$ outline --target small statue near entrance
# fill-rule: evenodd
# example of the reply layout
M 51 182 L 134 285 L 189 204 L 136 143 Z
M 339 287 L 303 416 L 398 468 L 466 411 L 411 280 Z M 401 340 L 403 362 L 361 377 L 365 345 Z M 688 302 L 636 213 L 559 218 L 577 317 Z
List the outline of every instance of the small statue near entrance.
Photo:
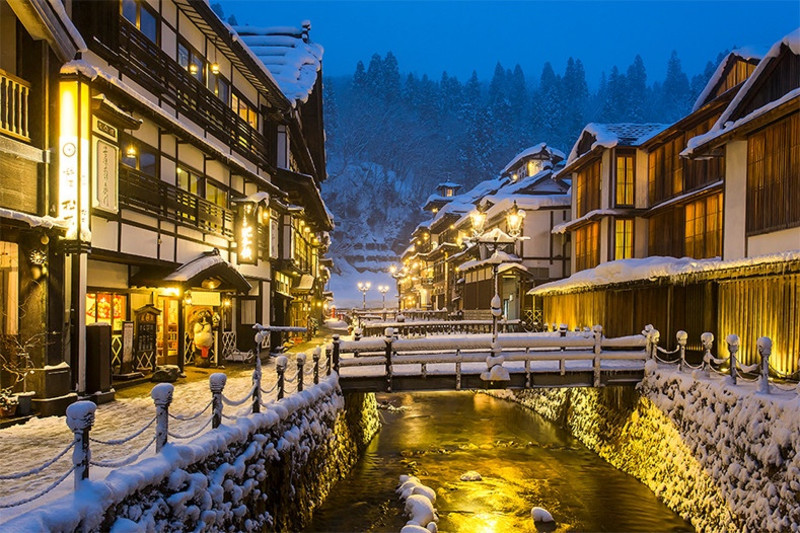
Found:
M 210 310 L 206 309 L 200 309 L 194 314 L 192 329 L 193 335 L 192 339 L 195 365 L 201 367 L 209 367 L 211 363 L 211 358 L 212 348 L 214 344 L 213 325 L 213 316 Z

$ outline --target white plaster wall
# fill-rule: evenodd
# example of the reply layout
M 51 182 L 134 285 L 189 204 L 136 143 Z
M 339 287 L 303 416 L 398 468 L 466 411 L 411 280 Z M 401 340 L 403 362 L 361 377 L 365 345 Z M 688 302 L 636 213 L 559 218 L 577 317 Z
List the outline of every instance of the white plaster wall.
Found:
M 746 185 L 747 163 L 747 141 L 734 141 L 728 143 L 725 148 L 726 154 L 726 170 L 724 187 L 723 238 L 723 259 L 728 260 L 744 258 L 747 254 L 746 245 Z
M 116 250 L 117 245 L 118 225 L 116 222 L 112 222 L 100 217 L 93 216 L 91 221 L 92 227 L 92 247 L 107 250 Z
M 88 268 L 87 285 L 92 287 L 113 288 L 118 288 L 123 289 L 128 288 L 128 265 L 94 260 L 88 260 Z
M 151 258 L 157 257 L 157 244 L 158 236 L 156 232 L 128 225 L 123 223 L 121 228 L 122 234 L 121 252 Z
M 750 237 L 747 240 L 747 256 L 751 257 L 768 254 L 772 254 L 787 251 L 800 249 L 800 227 L 797 227 L 788 229 Z

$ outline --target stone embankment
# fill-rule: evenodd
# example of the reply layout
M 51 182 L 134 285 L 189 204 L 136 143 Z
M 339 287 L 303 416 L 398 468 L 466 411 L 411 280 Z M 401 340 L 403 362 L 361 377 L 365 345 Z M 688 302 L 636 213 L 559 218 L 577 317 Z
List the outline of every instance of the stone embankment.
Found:
M 335 374 L 309 388 L 270 405 L 264 412 L 243 417 L 206 433 L 186 444 L 169 443 L 156 455 L 131 466 L 118 469 L 103 480 L 85 481 L 75 493 L 50 503 L 4 524 L 10 531 L 174 531 L 180 530 L 227 531 L 300 530 L 307 524 L 314 509 L 322 503 L 334 484 L 350 471 L 379 427 L 376 401 L 372 394 L 342 394 Z
M 544 389 L 497 393 L 531 408 L 545 418 L 559 423 L 608 462 L 643 482 L 663 501 L 700 531 L 800 531 L 800 395 L 797 390 L 783 391 L 774 388 L 770 395 L 758 394 L 756 384 L 732 385 L 727 378 L 688 374 L 658 366 L 652 361 L 648 363 L 645 379 L 638 388 L 600 388 Z

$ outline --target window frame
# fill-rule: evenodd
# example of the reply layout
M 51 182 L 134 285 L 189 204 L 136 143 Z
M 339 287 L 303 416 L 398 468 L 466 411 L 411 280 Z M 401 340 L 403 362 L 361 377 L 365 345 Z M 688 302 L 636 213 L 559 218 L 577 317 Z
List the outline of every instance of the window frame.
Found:
M 146 2 L 142 0 L 121 0 L 119 13 L 122 18 L 133 26 L 156 46 L 160 46 L 161 40 L 161 18 L 159 13 Z M 142 18 L 141 14 L 143 9 L 152 16 L 155 26 L 155 41 L 142 29 Z M 134 22 L 125 15 L 125 7 L 126 3 L 135 5 L 136 11 L 136 19 Z
M 630 259 L 634 257 L 635 247 L 635 222 L 633 218 L 615 218 L 614 221 L 613 246 L 614 260 L 626 259 Z M 620 235 L 622 235 L 622 243 L 620 243 Z M 622 250 L 622 256 L 620 256 L 620 247 Z M 622 232 L 620 232 L 620 225 L 622 225 Z
M 619 207 L 634 207 L 636 199 L 635 195 L 636 187 L 636 153 L 632 151 L 620 151 L 615 154 L 616 165 L 615 163 L 615 205 Z M 620 178 L 620 163 L 622 159 L 626 161 L 624 170 L 626 175 L 623 182 Z M 630 174 L 630 179 L 627 179 L 628 170 Z M 629 159 L 630 166 L 626 163 Z

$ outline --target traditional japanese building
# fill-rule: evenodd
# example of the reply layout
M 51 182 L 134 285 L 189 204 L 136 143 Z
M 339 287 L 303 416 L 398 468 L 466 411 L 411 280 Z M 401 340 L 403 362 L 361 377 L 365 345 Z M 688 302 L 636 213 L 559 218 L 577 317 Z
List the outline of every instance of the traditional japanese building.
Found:
M 59 4 L 42 1 L 0 0 L 0 389 L 34 392 L 34 409 L 44 414 L 60 414 L 73 400 L 68 352 L 69 295 L 64 292 L 70 278 L 70 269 L 61 240 L 69 230 L 67 222 L 57 218 L 57 159 L 59 151 L 58 72 L 60 65 L 85 48 L 84 40 L 59 10 Z
M 131 0 L 96 2 L 75 0 L 68 6 L 71 19 L 88 44 L 88 50 L 61 68 L 58 92 L 61 148 L 58 157 L 58 216 L 67 222 L 65 241 L 74 258 L 69 288 L 73 304 L 71 363 L 74 389 L 80 393 L 107 392 L 111 385 L 94 381 L 107 355 L 87 348 L 84 334 L 94 323 L 111 326 L 111 371 L 120 379 L 164 365 L 216 364 L 233 351 L 253 349 L 253 323 L 306 324 L 310 311 L 318 307 L 320 261 L 332 223 L 318 192 L 325 173 L 320 81 L 312 79 L 306 97 L 287 90 L 235 32 L 204 2 Z M 313 72 L 316 77 L 322 65 L 317 61 Z M 281 79 L 290 78 L 291 72 L 280 72 Z M 274 305 L 281 294 L 287 303 Z
M 760 62 L 751 55 L 735 52 L 726 57 L 699 98 L 691 114 L 638 143 L 634 176 L 636 205 L 633 250 L 633 259 L 615 260 L 616 256 L 593 251 L 593 261 L 576 262 L 577 275 L 531 291 L 544 299 L 545 322 L 567 324 L 570 328 L 602 324 L 609 336 L 641 332 L 642 320 L 657 326 L 667 347 L 673 345 L 677 329 L 689 332 L 689 350 L 700 350 L 699 335 L 710 330 L 717 338 L 720 353 L 727 353 L 723 339 L 732 332 L 741 336 L 741 356 L 750 363 L 756 359 L 755 340 L 764 334 L 774 339 L 773 364 L 778 374 L 798 371 L 796 355 L 800 349 L 796 327 L 800 295 L 797 289 L 800 266 L 800 211 L 797 206 L 800 172 L 797 167 L 800 70 L 798 31 L 776 43 Z M 600 238 L 599 248 L 618 249 L 610 236 Z M 581 201 L 572 205 L 577 218 L 592 218 L 579 209 Z M 608 195 L 601 183 L 598 194 L 602 199 Z M 595 214 L 617 216 L 617 212 Z

